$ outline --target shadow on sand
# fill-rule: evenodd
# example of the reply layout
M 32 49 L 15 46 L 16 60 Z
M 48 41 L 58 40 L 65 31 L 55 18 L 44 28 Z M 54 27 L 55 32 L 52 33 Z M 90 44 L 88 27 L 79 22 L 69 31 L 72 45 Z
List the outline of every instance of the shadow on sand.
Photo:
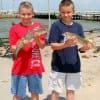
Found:
M 30 100 L 32 99 L 28 96 L 26 96 L 26 97 L 21 100 Z
M 51 100 L 50 97 L 51 99 L 51 95 L 48 95 L 47 97 L 42 100 Z M 65 98 L 60 96 L 59 99 L 60 100 L 65 100 Z
M 51 99 L 51 95 L 48 95 L 47 97 L 42 100 L 51 100 L 50 97 Z M 21 100 L 30 100 L 32 99 L 28 96 L 26 96 L 26 97 Z M 59 100 L 65 100 L 65 98 L 63 97 L 59 97 Z

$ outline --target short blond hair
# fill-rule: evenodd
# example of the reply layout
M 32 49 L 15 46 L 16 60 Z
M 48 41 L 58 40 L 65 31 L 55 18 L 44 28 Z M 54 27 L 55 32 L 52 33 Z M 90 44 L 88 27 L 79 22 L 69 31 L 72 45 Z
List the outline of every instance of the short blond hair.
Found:
M 74 4 L 72 0 L 62 0 L 59 5 L 59 11 L 62 6 L 66 6 L 73 5 L 73 11 L 75 8 Z
M 28 8 L 32 9 L 33 13 L 34 11 L 33 7 L 31 3 L 32 2 L 25 1 L 23 2 L 21 2 L 19 6 L 19 11 L 23 8 L 25 8 L 30 9 Z

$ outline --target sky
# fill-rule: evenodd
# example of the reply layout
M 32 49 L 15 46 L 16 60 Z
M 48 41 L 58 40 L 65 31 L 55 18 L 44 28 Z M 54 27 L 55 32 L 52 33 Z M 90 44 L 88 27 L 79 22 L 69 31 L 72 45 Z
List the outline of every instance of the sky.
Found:
M 0 9 L 6 10 L 10 11 L 11 10 L 17 11 L 18 9 L 18 5 L 19 7 L 20 2 L 25 1 L 30 1 L 32 3 L 35 10 L 36 11 L 48 11 L 48 1 L 49 1 L 49 3 L 50 11 L 53 12 L 58 11 L 59 5 L 59 4 L 61 0 L 5 0 L 0 0 Z M 100 11 L 100 0 L 73 0 L 73 3 L 74 1 L 76 11 Z

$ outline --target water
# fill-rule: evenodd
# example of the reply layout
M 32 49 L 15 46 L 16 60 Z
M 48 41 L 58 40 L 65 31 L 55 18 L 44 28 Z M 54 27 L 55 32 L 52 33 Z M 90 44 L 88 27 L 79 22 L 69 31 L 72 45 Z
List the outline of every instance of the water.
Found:
M 0 37 L 8 37 L 9 30 L 13 22 L 17 23 L 17 22 L 21 21 L 17 18 L 11 18 L 7 19 L 0 19 Z M 84 30 L 89 30 L 96 29 L 94 28 L 100 29 L 100 22 L 90 21 L 81 20 L 77 20 L 75 21 L 79 23 L 83 26 Z M 44 24 L 48 24 L 47 25 L 49 24 L 49 20 L 47 19 L 33 19 L 36 20 Z M 52 23 L 56 20 L 51 20 L 51 24 Z

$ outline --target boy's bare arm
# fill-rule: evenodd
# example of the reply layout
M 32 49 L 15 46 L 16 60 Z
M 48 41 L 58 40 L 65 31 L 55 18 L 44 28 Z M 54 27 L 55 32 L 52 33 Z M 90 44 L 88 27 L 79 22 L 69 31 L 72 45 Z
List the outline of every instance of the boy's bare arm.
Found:
M 42 49 L 45 47 L 45 41 L 41 40 L 39 34 L 38 33 L 34 33 L 34 38 L 39 47 Z
M 62 43 L 52 43 L 50 44 L 52 49 L 55 50 L 59 50 L 64 48 L 69 47 L 73 45 L 76 45 L 77 44 L 77 40 L 76 37 L 72 37 L 66 41 Z
M 23 48 L 28 46 L 30 42 L 30 41 L 26 39 L 24 40 L 23 41 Z M 11 48 L 12 53 L 15 53 L 16 49 L 16 45 L 12 45 Z
M 84 43 L 82 47 L 81 46 L 80 51 L 87 51 L 87 50 L 91 49 L 92 46 L 91 43 Z
M 12 53 L 15 53 L 16 47 L 16 45 L 12 45 L 11 48 Z

